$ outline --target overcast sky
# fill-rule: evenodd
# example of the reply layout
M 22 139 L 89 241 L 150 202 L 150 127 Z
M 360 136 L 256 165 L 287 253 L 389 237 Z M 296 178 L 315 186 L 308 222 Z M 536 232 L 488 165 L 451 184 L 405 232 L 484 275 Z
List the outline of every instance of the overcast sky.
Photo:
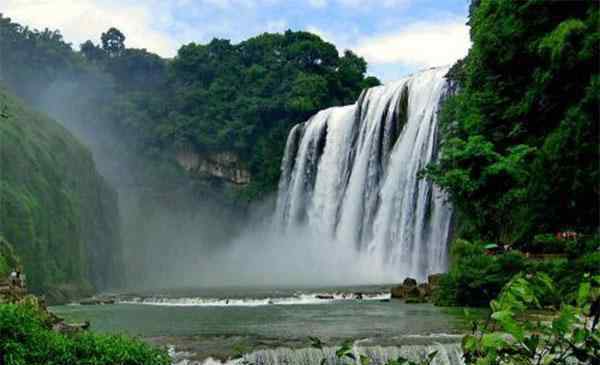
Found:
M 119 28 L 127 37 L 126 43 L 128 47 L 146 48 L 165 57 L 173 57 L 180 45 L 191 42 L 206 43 L 215 37 L 231 39 L 235 43 L 264 32 L 281 32 L 289 29 L 310 31 L 335 44 L 339 50 L 349 49 L 366 58 L 369 63 L 369 72 L 385 81 L 393 80 L 422 68 L 450 64 L 467 53 L 470 43 L 466 24 L 469 0 L 172 0 L 0 0 L 0 12 L 17 22 L 35 28 L 60 29 L 66 40 L 76 47 L 89 38 L 98 43 L 101 32 L 112 26 Z

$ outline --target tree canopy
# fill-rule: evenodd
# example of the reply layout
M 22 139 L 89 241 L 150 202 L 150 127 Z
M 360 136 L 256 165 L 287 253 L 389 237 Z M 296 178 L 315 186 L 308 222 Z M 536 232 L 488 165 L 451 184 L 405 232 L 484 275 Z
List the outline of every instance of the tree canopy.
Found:
M 599 211 L 599 117 L 598 113 L 600 78 L 598 70 L 600 38 L 599 9 L 593 1 L 566 2 L 491 0 L 473 1 L 470 18 L 472 47 L 466 59 L 455 65 L 449 76 L 459 85 L 459 91 L 447 101 L 443 111 L 444 139 L 440 161 L 429 169 L 429 175 L 448 192 L 458 212 L 461 234 L 465 237 L 491 240 L 505 244 L 517 243 L 532 237 L 535 233 L 571 230 L 588 233 L 597 230 Z
M 36 31 L 12 22 L 7 18 L 0 18 L 0 26 L 3 36 L 1 59 L 6 83 L 18 94 L 38 106 L 38 98 L 59 81 L 69 80 L 79 85 L 81 95 L 72 92 L 70 102 L 85 106 L 87 116 L 81 115 L 81 125 L 94 125 L 94 129 L 116 128 L 119 134 L 128 137 L 124 145 L 136 147 L 129 153 L 168 152 L 183 147 L 199 151 L 235 151 L 252 172 L 253 180 L 245 195 L 251 197 L 272 191 L 276 188 L 285 139 L 292 125 L 305 120 L 313 113 L 330 106 L 353 103 L 362 89 L 380 84 L 376 78 L 366 76 L 367 65 L 364 59 L 349 51 L 340 56 L 335 46 L 310 33 L 288 31 L 283 34 L 263 34 L 237 44 L 224 39 L 215 39 L 207 44 L 190 43 L 181 47 L 173 60 L 166 60 L 143 49 L 126 48 L 126 35 L 114 27 L 101 34 L 99 45 L 90 40 L 82 44 L 79 52 L 74 51 L 57 31 Z M 84 90 L 83 84 L 96 91 L 91 99 L 89 90 Z

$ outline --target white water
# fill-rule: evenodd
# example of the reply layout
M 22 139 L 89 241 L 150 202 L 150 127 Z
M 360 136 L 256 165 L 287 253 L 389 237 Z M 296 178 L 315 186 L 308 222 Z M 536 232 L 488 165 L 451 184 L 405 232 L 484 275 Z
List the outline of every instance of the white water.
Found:
M 340 250 L 359 252 L 360 259 L 355 262 L 356 271 L 383 270 L 380 280 L 397 281 L 409 276 L 423 282 L 427 275 L 447 271 L 447 248 L 452 212 L 442 192 L 428 180 L 418 178 L 418 173 L 431 161 L 437 157 L 438 131 L 437 115 L 440 102 L 447 90 L 446 75 L 448 68 L 426 70 L 386 86 L 375 87 L 364 92 L 355 105 L 331 108 L 320 112 L 308 121 L 294 127 L 289 136 L 283 161 L 277 208 L 277 224 L 287 230 L 307 229 L 322 242 L 331 242 Z M 408 102 L 405 111 L 401 106 L 403 100 Z
M 325 363 L 329 365 L 346 364 L 360 364 L 360 355 L 364 355 L 370 358 L 373 365 L 382 365 L 401 356 L 416 362 L 434 351 L 438 351 L 432 365 L 457 365 L 464 364 L 459 343 L 449 343 L 443 344 L 437 343 L 430 345 L 382 346 L 371 346 L 363 347 L 356 343 L 352 351 L 358 361 L 336 358 L 335 353 L 336 349 L 327 347 L 322 349 L 307 348 L 297 349 L 281 348 L 257 351 L 247 354 L 243 358 L 225 361 L 221 361 L 211 358 L 198 362 L 185 360 L 191 354 L 177 353 L 174 348 L 169 349 L 175 365 L 240 365 L 245 364 L 268 365 L 305 365 L 322 364 L 321 359 L 327 359 Z
M 391 298 L 390 293 L 365 293 L 360 300 L 355 293 L 310 293 L 286 297 L 260 298 L 240 298 L 230 299 L 216 298 L 194 297 L 178 297 L 176 298 L 156 296 L 152 297 L 135 297 L 119 300 L 118 303 L 123 304 L 151 305 L 160 306 L 189 307 L 251 307 L 273 305 L 302 305 L 331 304 L 342 301 L 373 300 L 386 300 Z

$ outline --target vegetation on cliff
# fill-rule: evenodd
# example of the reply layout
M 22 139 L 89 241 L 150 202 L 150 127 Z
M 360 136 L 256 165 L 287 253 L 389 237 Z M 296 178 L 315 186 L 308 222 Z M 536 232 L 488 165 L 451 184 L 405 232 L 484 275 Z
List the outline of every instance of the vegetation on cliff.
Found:
M 64 295 L 88 292 L 95 288 L 102 288 L 117 282 L 119 274 L 120 244 L 119 219 L 115 194 L 96 171 L 90 152 L 59 124 L 38 113 L 28 110 L 21 102 L 0 87 L 0 106 L 2 113 L 0 120 L 0 233 L 12 246 L 22 260 L 31 289 L 36 293 L 46 293 L 54 300 L 64 300 Z M 0 253 L 8 246 L 2 238 Z
M 473 1 L 470 18 L 472 47 L 467 57 L 454 66 L 448 76 L 458 85 L 458 90 L 444 105 L 441 117 L 443 140 L 440 159 L 428 168 L 427 175 L 447 191 L 457 214 L 455 236 L 469 241 L 456 240 L 449 274 L 443 281 L 438 299 L 440 304 L 483 305 L 495 297 L 512 276 L 520 272 L 544 271 L 555 280 L 562 295 L 571 299 L 586 271 L 596 275 L 600 273 L 599 203 L 600 155 L 599 145 L 600 59 L 600 10 L 594 1 L 570 2 L 483 0 Z M 560 257 L 531 261 L 516 250 L 531 255 L 555 254 Z M 486 251 L 486 246 L 497 247 Z
M 21 264 L 19 259 L 16 254 L 13 246 L 0 235 L 0 282 L 5 278 L 17 267 Z
M 165 60 L 145 50 L 126 48 L 126 36 L 114 27 L 102 34 L 99 46 L 88 40 L 76 53 L 57 31 L 34 31 L 0 16 L 0 29 L 4 40 L 0 46 L 0 58 L 6 83 L 20 96 L 61 119 L 69 119 L 69 110 L 55 113 L 48 100 L 69 99 L 71 110 L 80 113 L 75 128 L 90 130 L 97 135 L 110 131 L 117 141 L 110 141 L 113 150 L 145 156 L 156 169 L 161 169 L 162 159 L 156 156 L 169 154 L 182 148 L 199 152 L 214 151 L 228 151 L 237 153 L 252 175 L 252 182 L 241 195 L 252 199 L 276 189 L 279 176 L 279 167 L 287 134 L 292 125 L 329 106 L 352 103 L 363 88 L 379 84 L 376 78 L 366 76 L 366 61 L 349 51 L 340 56 L 335 46 L 310 33 L 288 31 L 283 34 L 264 34 L 234 45 L 223 39 L 215 39 L 206 45 L 193 43 L 182 46 L 174 60 Z
M 459 84 L 459 91 L 445 103 L 442 119 L 444 139 L 439 162 L 430 168 L 430 177 L 447 190 L 458 214 L 459 236 L 468 239 L 486 240 L 504 245 L 523 244 L 538 234 L 568 231 L 592 233 L 597 231 L 600 199 L 598 184 L 600 177 L 599 125 L 600 77 L 598 66 L 600 53 L 600 10 L 594 1 L 569 2 L 484 0 L 475 2 L 470 17 L 472 47 L 466 59 L 456 64 L 450 75 Z

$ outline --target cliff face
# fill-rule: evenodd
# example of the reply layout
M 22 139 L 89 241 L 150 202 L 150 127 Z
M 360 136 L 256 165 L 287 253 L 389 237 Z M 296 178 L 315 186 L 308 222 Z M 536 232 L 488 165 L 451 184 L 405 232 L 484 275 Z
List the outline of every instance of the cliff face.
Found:
M 82 294 L 116 285 L 120 281 L 121 251 L 119 215 L 116 194 L 97 172 L 90 152 L 59 124 L 43 115 L 30 111 L 0 87 L 0 232 L 14 247 L 23 262 L 31 290 L 35 293 L 48 295 L 50 300 L 61 301 L 70 296 Z
M 199 153 L 189 149 L 183 149 L 176 152 L 175 157 L 180 166 L 184 168 L 189 173 L 201 177 L 215 178 L 221 180 L 226 183 L 232 184 L 238 186 L 245 186 L 249 184 L 251 180 L 251 176 L 249 170 L 243 166 L 239 156 L 233 152 L 209 152 Z

